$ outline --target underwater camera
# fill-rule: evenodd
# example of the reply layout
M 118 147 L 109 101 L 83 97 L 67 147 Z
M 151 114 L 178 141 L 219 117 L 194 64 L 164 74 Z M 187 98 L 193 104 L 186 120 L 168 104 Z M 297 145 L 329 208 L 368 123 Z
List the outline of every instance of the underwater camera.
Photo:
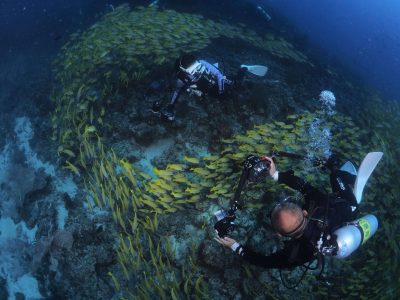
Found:
M 249 170 L 248 175 L 248 181 L 253 182 L 257 182 L 261 181 L 264 177 L 269 175 L 269 172 L 271 164 L 269 160 L 268 160 L 264 157 L 259 157 L 252 155 L 247 158 L 244 164 L 244 168 L 245 168 Z
M 215 223 L 214 228 L 219 237 L 223 237 L 234 230 L 235 228 L 234 221 L 236 217 L 234 213 L 228 213 L 223 210 L 220 210 L 214 213 L 214 217 L 215 217 L 217 222 Z
M 253 183 L 258 182 L 262 179 L 269 174 L 270 166 L 270 161 L 265 157 L 260 157 L 253 155 L 249 155 L 245 161 L 243 169 L 237 189 L 236 189 L 233 201 L 231 201 L 230 209 L 226 213 L 224 210 L 220 210 L 214 213 L 216 221 L 214 228 L 217 233 L 219 237 L 223 237 L 234 230 L 235 226 L 234 221 L 236 217 L 235 212 L 243 207 L 240 203 L 240 196 L 244 186 L 248 181 Z

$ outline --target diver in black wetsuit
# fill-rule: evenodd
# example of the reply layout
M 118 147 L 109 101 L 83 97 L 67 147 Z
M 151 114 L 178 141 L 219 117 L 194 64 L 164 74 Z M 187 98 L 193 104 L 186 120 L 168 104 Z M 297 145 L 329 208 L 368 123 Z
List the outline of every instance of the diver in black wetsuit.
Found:
M 301 192 L 304 196 L 305 204 L 301 207 L 289 198 L 282 201 L 273 208 L 271 215 L 272 225 L 279 235 L 292 238 L 290 241 L 286 242 L 284 248 L 269 255 L 265 255 L 255 252 L 247 246 L 243 246 L 232 239 L 217 231 L 219 236 L 214 239 L 219 243 L 230 248 L 240 256 L 251 263 L 268 268 L 275 268 L 282 269 L 300 266 L 317 258 L 319 254 L 335 256 L 339 258 L 345 258 L 360 245 L 362 241 L 366 241 L 377 229 L 377 219 L 370 214 L 366 221 L 371 223 L 360 229 L 356 228 L 359 224 L 351 223 L 355 226 L 342 226 L 348 222 L 354 221 L 357 215 L 359 202 L 353 194 L 353 187 L 355 182 L 357 171 L 350 162 L 345 163 L 351 168 L 337 169 L 333 167 L 333 160 L 328 160 L 326 166 L 331 169 L 330 179 L 333 193 L 329 195 L 318 190 L 302 179 L 294 175 L 292 171 L 278 172 L 272 159 L 268 157 L 263 157 L 269 164 L 268 174 L 275 180 Z M 368 230 L 376 226 L 373 230 Z
M 224 99 L 228 97 L 230 92 L 235 85 L 239 85 L 243 79 L 247 67 L 243 67 L 239 70 L 236 76 L 231 80 L 227 79 L 216 66 L 209 63 L 203 60 L 197 60 L 195 56 L 187 54 L 184 54 L 175 62 L 175 69 L 177 77 L 176 86 L 175 90 L 172 95 L 170 102 L 165 109 L 161 109 L 161 103 L 157 100 L 153 105 L 151 110 L 155 113 L 160 113 L 164 120 L 173 121 L 175 117 L 175 105 L 182 91 L 186 90 L 191 94 L 201 97 L 206 96 L 210 96 L 215 98 Z

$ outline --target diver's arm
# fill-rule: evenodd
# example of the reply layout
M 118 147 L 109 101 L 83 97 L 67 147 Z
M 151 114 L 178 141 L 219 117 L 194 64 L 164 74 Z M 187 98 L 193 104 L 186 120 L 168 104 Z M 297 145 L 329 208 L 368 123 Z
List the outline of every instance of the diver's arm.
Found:
M 172 95 L 170 103 L 171 105 L 175 105 L 175 104 L 179 97 L 185 86 L 185 84 L 182 80 L 178 79 L 177 79 L 176 83 L 176 87 Z
M 306 194 L 310 191 L 314 189 L 310 184 L 301 178 L 297 176 L 295 176 L 293 170 L 288 170 L 290 171 L 282 172 L 277 172 L 277 174 L 274 174 L 273 178 L 278 181 L 278 183 L 287 185 L 288 186 L 293 189 L 300 191 L 302 194 Z
M 217 80 L 218 84 L 218 88 L 219 94 L 222 94 L 224 91 L 224 85 L 225 79 L 222 73 L 213 65 L 204 60 L 200 60 L 200 63 L 204 65 L 213 75 Z
M 323 194 L 320 192 L 314 187 L 309 183 L 303 179 L 295 175 L 293 171 L 291 169 L 290 171 L 282 172 L 275 172 L 278 174 L 274 174 L 273 178 L 278 181 L 278 183 L 284 184 L 293 189 L 298 191 L 304 195 L 308 195 L 312 193 L 320 193 L 322 197 Z
M 303 179 L 297 176 L 295 176 L 293 171 L 290 170 L 285 172 L 280 172 L 276 171 L 274 175 L 272 176 L 274 180 L 278 181 L 278 183 L 287 185 L 287 186 L 300 192 L 304 195 L 304 199 L 306 203 L 306 207 L 308 205 L 310 200 L 316 201 L 315 203 L 319 205 L 324 205 L 326 199 L 326 195 L 314 187 L 309 183 Z
M 243 246 L 237 242 L 233 239 L 228 237 L 220 238 L 222 237 L 215 237 L 214 240 L 225 247 L 229 248 L 240 256 L 247 261 L 253 264 L 267 268 L 290 268 L 301 265 L 308 261 L 312 259 L 314 247 L 302 246 L 299 241 L 295 241 L 290 243 L 287 243 L 284 248 L 280 250 L 269 255 L 265 255 L 255 252 L 250 248 L 246 246 Z
M 251 248 L 235 243 L 231 248 L 231 249 L 237 248 L 233 251 L 250 263 L 255 265 L 267 268 L 275 268 L 280 269 L 291 268 L 302 265 L 311 259 L 308 257 L 299 257 L 297 254 L 296 257 L 291 257 L 293 252 L 292 247 L 286 247 L 273 253 L 269 255 L 265 255 L 255 252 Z
M 304 180 L 294 175 L 294 172 L 291 170 L 284 172 L 279 172 L 276 166 L 274 161 L 271 157 L 265 156 L 264 159 L 268 160 L 270 164 L 269 169 L 269 174 L 271 178 L 281 184 L 284 184 L 288 186 L 293 189 L 300 191 L 302 194 L 306 194 L 312 190 L 315 190 L 311 185 Z

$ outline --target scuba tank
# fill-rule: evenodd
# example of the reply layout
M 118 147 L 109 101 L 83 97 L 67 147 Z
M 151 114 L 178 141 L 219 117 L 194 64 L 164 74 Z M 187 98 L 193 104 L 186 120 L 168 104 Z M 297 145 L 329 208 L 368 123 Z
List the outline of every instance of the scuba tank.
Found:
M 369 214 L 336 230 L 333 234 L 335 238 L 335 249 L 332 253 L 333 256 L 340 259 L 348 257 L 352 253 L 368 240 L 370 237 L 376 233 L 378 226 L 378 222 L 377 218 L 373 214 Z M 329 252 L 325 253 L 329 255 Z
M 378 225 L 378 219 L 373 215 L 369 214 L 352 222 L 347 223 L 343 226 L 334 231 L 332 235 L 327 235 L 324 242 L 322 242 L 322 236 L 316 247 L 320 253 L 325 256 L 330 256 L 341 259 L 348 257 L 352 253 L 359 248 L 359 246 L 366 242 L 377 231 Z
M 332 235 L 328 235 L 324 243 L 321 237 L 317 244 L 317 248 L 320 253 L 341 259 L 347 257 L 357 249 L 371 237 L 377 231 L 378 225 L 378 220 L 374 215 L 370 214 L 351 222 L 347 223 L 343 226 L 334 231 Z M 365 156 L 357 173 L 354 167 L 351 163 L 347 162 L 340 169 L 351 174 L 357 174 L 356 181 L 354 187 L 354 194 L 358 204 L 362 199 L 362 193 L 368 179 L 384 154 L 381 152 L 370 152 Z

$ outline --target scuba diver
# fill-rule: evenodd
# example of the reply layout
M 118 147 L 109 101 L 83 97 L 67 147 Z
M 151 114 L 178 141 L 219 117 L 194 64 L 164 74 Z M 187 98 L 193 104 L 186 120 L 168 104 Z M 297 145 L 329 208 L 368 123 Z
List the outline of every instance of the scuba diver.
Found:
M 195 95 L 199 97 L 203 97 L 207 95 L 215 98 L 224 99 L 228 98 L 232 92 L 233 87 L 240 85 L 242 81 L 246 71 L 250 72 L 258 76 L 264 76 L 268 70 L 267 67 L 256 65 L 252 66 L 242 65 L 235 77 L 231 80 L 227 79 L 218 68 L 218 64 L 213 65 L 204 60 L 199 60 L 194 56 L 189 54 L 185 54 L 175 61 L 175 70 L 177 78 L 175 91 L 173 93 L 170 102 L 166 107 L 162 109 L 162 105 L 160 101 L 154 102 L 152 108 L 153 113 L 159 114 L 164 120 L 173 121 L 175 118 L 175 105 L 183 90 L 188 91 L 191 95 Z
M 306 271 L 314 260 L 323 261 L 324 256 L 331 256 L 339 258 L 346 258 L 377 231 L 378 222 L 375 216 L 369 214 L 357 220 L 358 209 L 362 196 L 362 192 L 366 183 L 382 156 L 383 152 L 372 152 L 366 155 L 357 173 L 355 166 L 349 161 L 338 169 L 338 159 L 332 157 L 324 162 L 318 162 L 331 171 L 330 178 L 332 193 L 328 194 L 320 191 L 301 178 L 294 175 L 293 171 L 282 172 L 278 171 L 273 160 L 269 157 L 248 156 L 235 197 L 228 213 L 223 213 L 219 211 L 215 214 L 218 221 L 214 227 L 218 235 L 215 240 L 224 246 L 230 248 L 241 257 L 252 264 L 268 268 L 289 269 L 309 263 L 306 267 Z M 284 248 L 268 255 L 255 252 L 250 247 L 242 245 L 226 235 L 234 229 L 235 210 L 240 209 L 239 200 L 242 187 L 246 184 L 246 181 L 255 182 L 267 175 L 279 183 L 301 192 L 304 197 L 305 203 L 301 206 L 289 196 L 274 206 L 270 215 L 272 226 L 279 236 L 292 238 L 285 242 Z M 292 157 L 296 154 L 282 152 L 282 156 Z

